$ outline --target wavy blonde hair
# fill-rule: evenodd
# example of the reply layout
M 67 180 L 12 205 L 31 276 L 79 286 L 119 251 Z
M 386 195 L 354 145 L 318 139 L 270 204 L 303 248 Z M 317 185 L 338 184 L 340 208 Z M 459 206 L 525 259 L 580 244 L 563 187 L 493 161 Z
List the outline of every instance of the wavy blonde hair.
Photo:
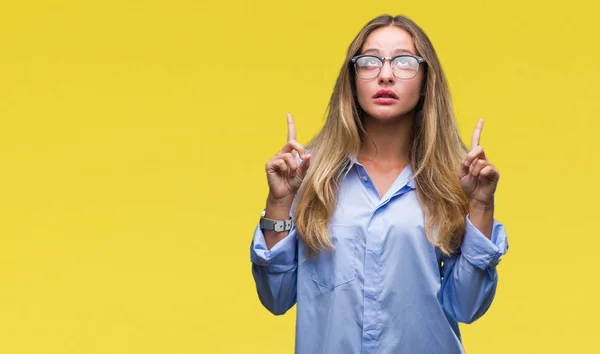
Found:
M 356 99 L 355 74 L 350 59 L 359 53 L 369 34 L 376 29 L 385 26 L 397 26 L 410 34 L 418 53 L 426 61 L 421 98 L 415 108 L 410 156 L 414 174 L 417 194 L 425 216 L 425 233 L 428 240 L 445 254 L 453 254 L 462 242 L 465 230 L 465 219 L 468 209 L 467 198 L 460 184 L 458 175 L 461 162 L 466 153 L 466 148 L 459 135 L 454 116 L 448 85 L 432 43 L 422 29 L 407 17 L 383 15 L 374 19 L 364 26 L 349 46 L 343 67 L 336 82 L 328 107 L 326 121 L 323 128 L 307 145 L 312 155 L 311 166 L 298 193 L 294 214 L 296 227 L 301 238 L 307 246 L 308 253 L 314 255 L 323 249 L 333 247 L 327 234 L 328 226 L 337 202 L 338 182 L 352 166 L 349 156 L 357 155 L 366 135 L 363 125 L 363 113 Z

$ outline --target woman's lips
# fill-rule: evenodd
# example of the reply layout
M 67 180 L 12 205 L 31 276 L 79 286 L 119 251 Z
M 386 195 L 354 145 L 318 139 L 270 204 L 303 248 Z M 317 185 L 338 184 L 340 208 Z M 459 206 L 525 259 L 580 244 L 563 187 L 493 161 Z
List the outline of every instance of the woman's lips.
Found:
M 386 105 L 390 105 L 398 101 L 398 99 L 386 97 L 377 97 L 379 98 L 374 98 L 374 102 L 377 104 Z
M 376 92 L 373 98 L 376 104 L 386 105 L 390 105 L 394 103 L 398 100 L 398 97 L 395 92 L 391 90 L 387 90 L 383 89 Z

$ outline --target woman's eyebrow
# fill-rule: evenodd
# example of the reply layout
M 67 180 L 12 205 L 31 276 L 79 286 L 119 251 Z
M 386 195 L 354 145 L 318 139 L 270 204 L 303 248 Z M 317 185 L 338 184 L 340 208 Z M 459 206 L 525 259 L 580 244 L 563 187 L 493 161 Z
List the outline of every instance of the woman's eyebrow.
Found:
M 410 54 L 415 55 L 412 51 L 406 49 L 400 48 L 393 50 L 391 54 L 396 55 L 400 53 L 406 53 Z M 378 54 L 381 52 L 377 49 L 373 48 L 369 49 L 368 49 L 361 53 L 364 54 L 369 54 L 367 53 L 372 52 Z
M 392 53 L 396 54 L 401 53 L 408 53 L 414 55 L 415 55 L 412 51 L 405 49 L 399 48 L 401 49 L 397 49 L 392 52 Z
M 378 54 L 379 54 L 379 50 L 377 49 L 368 49 L 364 51 L 363 50 L 363 54 L 369 53 L 370 52 L 374 52 Z

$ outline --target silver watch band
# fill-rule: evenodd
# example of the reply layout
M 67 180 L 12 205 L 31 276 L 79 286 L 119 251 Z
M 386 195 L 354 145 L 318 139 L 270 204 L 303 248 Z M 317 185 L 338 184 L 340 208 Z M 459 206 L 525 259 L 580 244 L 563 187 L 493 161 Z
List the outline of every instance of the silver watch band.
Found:
M 276 220 L 270 219 L 265 217 L 265 210 L 262 211 L 260 222 L 260 228 L 265 230 L 269 230 L 277 232 L 290 231 L 292 223 L 292 219 L 284 220 Z

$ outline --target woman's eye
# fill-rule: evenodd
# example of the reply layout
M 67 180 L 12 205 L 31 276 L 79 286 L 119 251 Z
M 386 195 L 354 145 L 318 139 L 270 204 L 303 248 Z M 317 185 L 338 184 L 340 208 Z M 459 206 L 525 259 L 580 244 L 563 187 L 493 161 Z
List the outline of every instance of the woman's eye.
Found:
M 410 57 L 400 57 L 402 58 L 397 58 L 394 62 L 394 67 L 401 69 L 415 69 L 418 65 L 418 63 L 414 58 Z

